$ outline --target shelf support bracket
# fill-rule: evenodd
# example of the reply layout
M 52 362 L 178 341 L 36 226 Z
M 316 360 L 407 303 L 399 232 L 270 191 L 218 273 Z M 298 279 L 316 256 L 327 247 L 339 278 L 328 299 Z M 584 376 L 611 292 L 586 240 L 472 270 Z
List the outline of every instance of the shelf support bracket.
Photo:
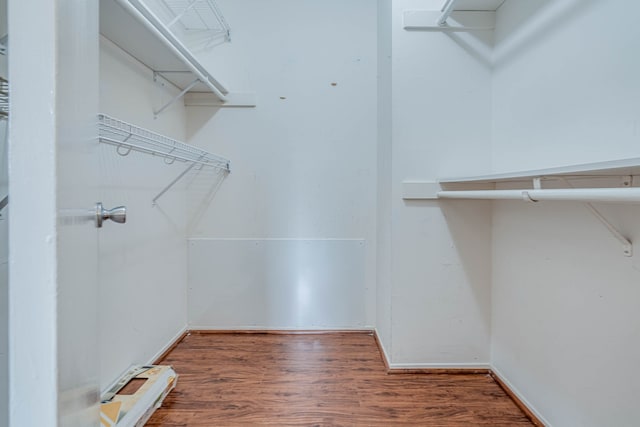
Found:
M 157 200 L 161 197 L 172 187 L 190 171 L 191 171 L 196 164 L 197 163 L 193 163 L 190 165 L 173 180 L 155 196 L 152 200 L 152 204 L 154 207 L 157 203 Z
M 617 240 L 619 241 L 623 248 L 623 252 L 624 256 L 629 257 L 633 257 L 633 245 L 631 241 L 621 234 L 619 230 L 605 218 L 603 214 L 596 208 L 594 207 L 592 203 L 584 203 L 584 205 L 605 227 L 613 236 Z M 569 188 L 574 188 L 566 178 L 560 178 Z
M 1 213 L 4 208 L 8 205 L 9 201 L 9 196 L 7 195 L 1 200 L 0 201 L 0 219 L 2 219 L 2 215 Z
M 585 206 L 609 231 L 623 246 L 623 252 L 624 256 L 629 257 L 633 256 L 633 247 L 632 242 L 622 235 L 591 203 L 586 203 Z
M 173 98 L 167 103 L 158 110 L 154 112 L 154 117 L 156 118 L 163 112 L 177 101 L 186 95 L 186 93 L 190 91 L 194 86 L 200 82 L 200 79 L 196 79 L 186 87 L 177 95 Z

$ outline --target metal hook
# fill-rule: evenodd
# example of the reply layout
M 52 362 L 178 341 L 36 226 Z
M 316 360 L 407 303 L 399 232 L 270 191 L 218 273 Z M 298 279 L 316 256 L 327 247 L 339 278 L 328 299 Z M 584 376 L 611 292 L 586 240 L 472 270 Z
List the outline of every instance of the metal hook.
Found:
M 132 149 L 132 146 L 129 146 L 127 151 L 126 152 L 122 152 L 121 149 L 123 146 L 124 145 L 118 145 L 116 149 L 117 154 L 118 154 L 121 156 L 125 156 L 129 155 Z
M 170 165 L 174 163 L 176 159 L 176 157 L 173 157 L 171 161 L 167 163 L 167 159 L 169 159 L 169 156 L 174 150 L 175 152 L 176 146 L 172 147 L 170 151 L 164 155 L 164 160 L 165 164 Z

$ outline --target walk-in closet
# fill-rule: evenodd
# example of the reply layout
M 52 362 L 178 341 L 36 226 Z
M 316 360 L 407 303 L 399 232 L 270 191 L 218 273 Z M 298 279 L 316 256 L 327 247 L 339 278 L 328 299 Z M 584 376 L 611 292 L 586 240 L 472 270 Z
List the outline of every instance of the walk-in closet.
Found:
M 640 376 L 635 368 L 640 356 L 640 85 L 640 3 L 625 0 L 0 0 L 0 427 L 55 426 L 417 425 L 541 425 L 558 427 L 637 426 Z

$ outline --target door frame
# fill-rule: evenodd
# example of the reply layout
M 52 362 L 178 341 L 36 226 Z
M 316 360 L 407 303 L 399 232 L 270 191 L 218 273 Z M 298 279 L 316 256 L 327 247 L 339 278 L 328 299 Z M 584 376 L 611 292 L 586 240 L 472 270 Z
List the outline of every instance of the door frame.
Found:
M 9 408 L 10 426 L 24 426 L 93 425 L 81 423 L 93 418 L 98 426 L 97 350 L 94 358 L 95 374 L 88 373 L 87 367 L 80 367 L 81 377 L 68 378 L 70 362 L 67 357 L 69 351 L 61 340 L 75 332 L 70 324 L 75 321 L 81 334 L 76 337 L 78 348 L 92 345 L 85 335 L 89 332 L 97 340 L 97 321 L 86 317 L 86 311 L 97 313 L 97 303 L 90 296 L 97 293 L 97 279 L 86 282 L 81 303 L 86 305 L 83 310 L 69 310 L 69 297 L 77 288 L 77 284 L 64 274 L 66 263 L 73 262 L 62 252 L 60 243 L 70 225 L 62 226 L 58 214 L 65 183 L 59 169 L 63 164 L 65 145 L 91 134 L 86 117 L 96 118 L 98 87 L 83 87 L 71 79 L 86 72 L 86 81 L 97 80 L 98 1 L 51 0 L 8 0 L 9 40 L 9 71 L 11 94 L 9 161 L 10 224 L 9 229 Z M 96 231 L 83 224 L 85 234 L 94 233 L 87 241 L 97 241 Z M 75 395 L 68 390 L 72 381 L 79 394 Z M 86 56 L 93 42 L 96 55 Z

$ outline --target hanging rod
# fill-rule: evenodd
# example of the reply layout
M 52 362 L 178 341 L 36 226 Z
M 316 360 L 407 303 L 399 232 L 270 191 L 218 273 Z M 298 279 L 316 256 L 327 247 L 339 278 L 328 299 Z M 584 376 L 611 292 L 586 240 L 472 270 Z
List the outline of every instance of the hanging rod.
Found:
M 541 201 L 565 201 L 588 202 L 635 203 L 640 203 L 640 187 L 632 188 L 600 188 L 556 189 L 500 190 L 463 190 L 459 191 L 451 190 L 444 190 L 436 192 L 437 198 L 450 199 L 473 199 L 496 200 L 521 200 L 534 202 Z
M 162 157 L 168 165 L 178 161 L 201 165 L 205 167 L 211 167 L 230 172 L 230 160 L 178 141 L 103 114 L 99 114 L 99 141 L 118 147 L 116 152 L 122 156 L 128 155 L 132 150 Z

